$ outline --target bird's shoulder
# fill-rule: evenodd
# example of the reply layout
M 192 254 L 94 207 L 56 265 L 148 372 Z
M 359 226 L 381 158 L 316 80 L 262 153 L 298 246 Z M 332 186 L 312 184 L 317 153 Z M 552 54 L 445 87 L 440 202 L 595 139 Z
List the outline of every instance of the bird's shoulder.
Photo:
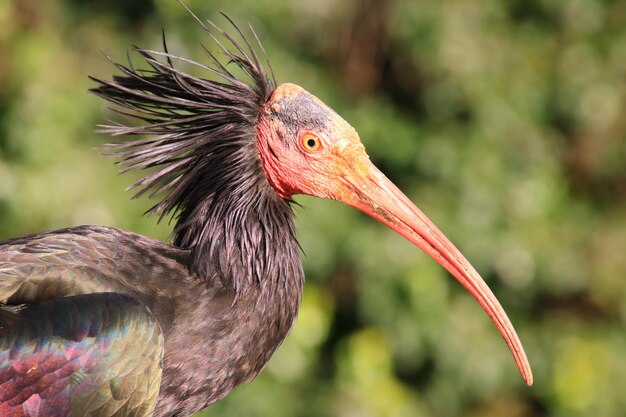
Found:
M 147 293 L 151 295 L 172 294 L 174 282 L 183 287 L 190 277 L 187 267 L 189 252 L 141 235 L 109 227 L 95 226 L 77 226 L 7 240 L 0 242 L 0 301 L 10 304 L 37 302 L 58 297 L 100 292 L 137 293 Z

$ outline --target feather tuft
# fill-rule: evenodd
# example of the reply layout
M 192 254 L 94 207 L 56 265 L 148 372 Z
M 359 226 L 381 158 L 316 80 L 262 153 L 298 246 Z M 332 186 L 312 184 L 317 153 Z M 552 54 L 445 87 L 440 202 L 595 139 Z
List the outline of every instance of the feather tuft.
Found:
M 254 145 L 257 116 L 276 86 L 272 73 L 270 78 L 253 47 L 236 24 L 229 17 L 224 16 L 244 40 L 244 47 L 215 23 L 207 22 L 218 35 L 192 14 L 230 62 L 238 66 L 248 76 L 248 81 L 237 78 L 221 63 L 213 52 L 203 48 L 211 63 L 207 65 L 170 53 L 163 33 L 163 52 L 134 47 L 134 51 L 148 64 L 148 69 L 136 69 L 129 57 L 127 66 L 107 57 L 121 73 L 109 81 L 89 77 L 100 85 L 90 91 L 116 105 L 115 112 L 143 121 L 143 125 L 131 126 L 115 123 L 99 126 L 99 132 L 115 136 L 140 135 L 149 138 L 105 144 L 101 149 L 105 155 L 119 157 L 123 173 L 136 170 L 152 170 L 149 174 L 133 183 L 129 188 L 136 191 L 135 198 L 147 193 L 152 197 L 162 196 L 161 200 L 148 210 L 147 214 L 158 214 L 160 219 L 185 209 L 186 196 L 190 191 L 201 192 L 196 186 L 207 174 L 209 167 L 242 162 L 236 148 Z M 195 77 L 175 67 L 176 62 L 187 64 L 206 72 L 215 79 Z M 250 25 L 253 38 L 262 51 L 268 65 L 267 55 Z M 226 156 L 226 161 L 214 164 Z
M 163 51 L 156 51 L 135 47 L 134 51 L 147 65 L 147 69 L 137 69 L 130 59 L 125 66 L 107 57 L 120 72 L 110 81 L 91 78 L 99 85 L 91 91 L 114 104 L 116 112 L 141 121 L 139 126 L 113 122 L 99 127 L 99 131 L 114 136 L 142 136 L 138 139 L 105 144 L 102 148 L 103 154 L 119 158 L 120 173 L 145 169 L 148 173 L 131 184 L 128 189 L 135 191 L 134 198 L 144 195 L 160 199 L 146 214 L 159 214 L 159 221 L 168 215 L 176 219 L 173 244 L 178 247 L 191 250 L 191 269 L 209 281 L 216 276 L 237 293 L 250 284 L 262 282 L 274 266 L 274 250 L 282 249 L 269 241 L 283 231 L 284 251 L 288 252 L 297 260 L 292 214 L 289 204 L 280 198 L 267 179 L 260 160 L 257 142 L 257 117 L 276 86 L 271 67 L 269 76 L 252 44 L 231 18 L 225 17 L 244 42 L 239 42 L 220 27 L 209 21 L 207 26 L 190 11 L 229 63 L 224 65 L 212 51 L 202 47 L 209 61 L 207 65 L 170 53 L 163 34 Z M 207 74 L 205 78 L 194 76 L 178 68 L 176 64 L 185 64 Z M 251 27 L 252 38 L 269 64 L 265 51 Z M 228 67 L 232 63 L 244 74 L 238 78 Z

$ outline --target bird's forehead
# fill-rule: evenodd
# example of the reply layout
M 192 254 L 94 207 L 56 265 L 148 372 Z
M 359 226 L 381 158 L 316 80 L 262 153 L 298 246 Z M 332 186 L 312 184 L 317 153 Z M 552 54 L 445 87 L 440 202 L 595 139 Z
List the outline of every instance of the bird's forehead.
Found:
M 324 133 L 337 142 L 360 142 L 355 130 L 347 122 L 325 103 L 299 86 L 292 84 L 283 84 L 277 87 L 268 103 L 267 108 L 275 117 L 281 121 L 286 131 L 295 136 L 301 130 L 309 130 Z

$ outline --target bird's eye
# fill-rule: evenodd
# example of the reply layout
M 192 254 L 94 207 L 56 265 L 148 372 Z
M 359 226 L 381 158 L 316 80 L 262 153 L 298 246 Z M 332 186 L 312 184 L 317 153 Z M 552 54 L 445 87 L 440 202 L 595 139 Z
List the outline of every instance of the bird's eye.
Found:
M 310 151 L 315 151 L 319 150 L 321 146 L 320 139 L 315 135 L 311 133 L 304 133 L 301 138 L 301 142 L 305 150 Z

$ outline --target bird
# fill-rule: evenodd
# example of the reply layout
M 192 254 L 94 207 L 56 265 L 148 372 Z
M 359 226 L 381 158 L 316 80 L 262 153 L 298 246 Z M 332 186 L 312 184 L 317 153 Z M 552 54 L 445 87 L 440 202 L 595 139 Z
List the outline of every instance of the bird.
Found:
M 324 102 L 294 83 L 277 84 L 268 55 L 251 25 L 243 29 L 227 16 L 227 29 L 191 14 L 214 43 L 214 50 L 204 47 L 205 64 L 170 53 L 163 32 L 162 49 L 133 48 L 133 56 L 143 62 L 138 69 L 131 58 L 123 64 L 109 58 L 118 73 L 109 80 L 91 77 L 95 85 L 91 90 L 124 116 L 100 126 L 100 131 L 117 139 L 103 146 L 103 153 L 116 158 L 122 172 L 141 171 L 146 173 L 128 187 L 136 192 L 158 200 L 147 213 L 174 220 L 171 244 L 112 227 L 83 225 L 0 241 L 0 415 L 22 417 L 49 416 L 138 417 L 188 416 L 215 403 L 240 384 L 256 377 L 288 334 L 295 321 L 303 292 L 304 276 L 294 222 L 294 196 L 300 194 L 335 200 L 360 210 L 401 235 L 436 260 L 469 291 L 493 321 L 506 342 L 527 385 L 533 384 L 531 367 L 518 336 L 500 303 L 475 269 L 435 225 L 371 162 L 355 129 Z

